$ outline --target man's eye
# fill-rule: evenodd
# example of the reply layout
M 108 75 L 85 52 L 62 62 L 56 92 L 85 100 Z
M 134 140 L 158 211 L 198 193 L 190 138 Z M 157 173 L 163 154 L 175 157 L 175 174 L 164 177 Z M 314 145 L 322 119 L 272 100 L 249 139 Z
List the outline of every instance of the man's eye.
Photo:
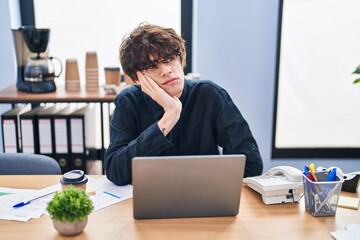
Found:
M 145 69 L 154 69 L 158 67 L 156 64 L 152 64 L 152 65 L 145 67 Z

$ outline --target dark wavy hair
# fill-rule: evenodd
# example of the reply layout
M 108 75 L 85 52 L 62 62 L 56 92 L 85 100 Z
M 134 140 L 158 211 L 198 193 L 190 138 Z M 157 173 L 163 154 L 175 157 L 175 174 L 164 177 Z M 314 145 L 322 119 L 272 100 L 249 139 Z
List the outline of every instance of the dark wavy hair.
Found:
M 139 71 L 155 67 L 158 62 L 171 59 L 179 55 L 181 65 L 184 69 L 186 65 L 186 51 L 184 39 L 180 36 L 171 28 L 166 28 L 159 26 L 146 23 L 142 23 L 128 35 L 124 37 L 120 47 L 120 60 L 123 71 L 134 81 L 138 80 L 136 72 Z M 149 59 L 151 55 L 152 59 Z

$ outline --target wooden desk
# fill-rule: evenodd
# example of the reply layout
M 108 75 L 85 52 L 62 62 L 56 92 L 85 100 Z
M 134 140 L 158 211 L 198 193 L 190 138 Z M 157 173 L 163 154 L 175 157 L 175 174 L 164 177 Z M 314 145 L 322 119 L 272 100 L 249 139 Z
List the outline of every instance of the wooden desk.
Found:
M 89 220 L 84 232 L 72 239 L 141 239 L 178 239 L 182 240 L 193 239 L 213 240 L 226 239 L 277 239 L 332 239 L 330 232 L 342 228 L 349 223 L 360 222 L 359 210 L 354 210 L 339 208 L 335 217 L 314 217 L 305 210 L 303 198 L 301 203 L 264 206 L 260 195 L 244 185 L 241 198 L 240 211 L 237 217 L 192 218 L 149 220 L 134 220 L 132 214 L 132 199 L 128 200 L 94 212 L 89 216 Z M 44 239 L 48 240 L 66 238 L 59 235 L 53 227 L 51 219 L 44 214 L 40 219 L 33 219 L 26 223 L 0 220 L 0 239 Z M 60 176 L 0 176 L 0 187 L 40 189 L 59 182 Z M 355 194 L 344 193 L 350 196 L 359 196 L 359 193 Z

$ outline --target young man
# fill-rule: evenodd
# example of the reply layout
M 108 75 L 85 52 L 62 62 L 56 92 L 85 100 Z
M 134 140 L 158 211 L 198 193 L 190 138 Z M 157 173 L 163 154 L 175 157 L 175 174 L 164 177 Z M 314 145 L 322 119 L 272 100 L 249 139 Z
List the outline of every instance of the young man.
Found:
M 136 85 L 124 89 L 115 99 L 116 108 L 113 115 L 110 128 L 111 134 L 109 147 L 105 154 L 105 169 L 108 179 L 118 186 L 128 184 L 132 182 L 131 170 L 132 158 L 139 156 L 190 155 L 210 155 L 219 154 L 219 145 L 223 150 L 223 154 L 246 154 L 246 160 L 245 177 L 249 176 L 260 175 L 263 169 L 263 165 L 257 144 L 249 128 L 248 124 L 239 111 L 226 91 L 211 81 L 185 80 L 183 69 L 186 64 L 185 42 L 173 29 L 147 24 L 142 24 L 123 40 L 120 49 L 120 61 L 125 74 L 129 75 Z

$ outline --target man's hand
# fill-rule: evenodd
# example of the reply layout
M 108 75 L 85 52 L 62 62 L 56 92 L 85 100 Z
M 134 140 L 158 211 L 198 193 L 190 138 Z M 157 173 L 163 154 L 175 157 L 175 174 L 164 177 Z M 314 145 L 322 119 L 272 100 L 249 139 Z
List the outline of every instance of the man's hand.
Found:
M 162 89 L 153 79 L 146 75 L 138 71 L 137 74 L 142 91 L 148 95 L 155 101 L 164 109 L 164 113 L 163 117 L 159 120 L 158 124 L 159 128 L 163 133 L 166 136 L 176 124 L 180 117 L 181 112 L 182 108 L 182 104 L 180 100 L 175 96 L 171 96 Z

